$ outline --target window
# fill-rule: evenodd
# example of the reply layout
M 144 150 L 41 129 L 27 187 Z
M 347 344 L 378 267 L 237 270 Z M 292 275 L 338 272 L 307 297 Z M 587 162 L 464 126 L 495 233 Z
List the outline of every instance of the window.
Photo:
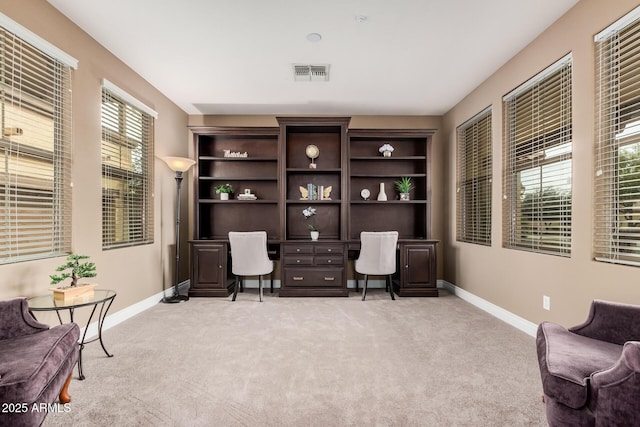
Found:
M 1 122 L 0 149 L 0 263 L 9 263 L 63 255 L 71 251 L 71 66 L 76 67 L 78 62 L 0 13 L 0 118 Z
M 569 256 L 571 249 L 571 192 L 572 154 L 571 55 L 569 54 L 503 98 L 504 122 L 504 168 L 503 243 L 504 247 L 565 256 Z
M 142 244 L 153 243 L 153 211 L 152 188 L 153 131 L 155 112 L 134 99 L 106 80 L 102 92 L 102 112 L 101 116 L 102 130 L 102 240 L 104 249 Z
M 491 214 L 492 152 L 491 145 L 492 141 L 491 128 L 492 113 L 490 107 L 463 124 L 457 129 L 458 149 L 458 177 L 457 200 L 457 240 L 465 242 L 487 245 L 491 245 Z
M 594 241 L 596 260 L 614 263 L 640 266 L 640 7 L 595 36 L 596 75 L 596 125 Z

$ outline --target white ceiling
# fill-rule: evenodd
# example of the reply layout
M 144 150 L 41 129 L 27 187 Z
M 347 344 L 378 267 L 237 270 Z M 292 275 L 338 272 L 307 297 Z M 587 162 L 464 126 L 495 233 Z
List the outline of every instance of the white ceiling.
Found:
M 324 114 L 347 115 L 440 115 L 445 113 L 575 4 L 576 0 L 198 0 L 47 0 L 189 114 Z M 330 82 L 293 82 L 292 63 L 330 64 Z M 323 39 L 315 44 L 305 39 L 310 32 L 320 33 Z M 360 15 L 367 17 L 364 23 L 355 18 Z

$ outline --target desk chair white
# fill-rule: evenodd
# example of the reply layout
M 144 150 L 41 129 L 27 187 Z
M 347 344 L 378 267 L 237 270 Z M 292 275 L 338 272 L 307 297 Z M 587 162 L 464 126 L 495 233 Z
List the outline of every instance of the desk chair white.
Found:
M 369 275 L 386 275 L 387 286 L 391 295 L 391 299 L 395 300 L 392 281 L 392 276 L 396 271 L 396 249 L 398 238 L 398 231 L 388 231 L 386 232 L 361 232 L 360 238 L 361 246 L 359 257 L 355 262 L 355 272 L 364 275 L 364 283 L 362 300 L 364 301 L 366 296 L 367 284 Z M 358 280 L 356 274 L 356 281 Z
M 246 276 L 259 276 L 259 301 L 263 302 L 263 275 L 272 273 L 273 269 L 273 261 L 269 260 L 267 249 L 267 233 L 264 231 L 255 231 L 253 232 L 229 232 L 229 241 L 231 250 L 232 268 L 232 272 L 236 277 L 235 286 L 232 301 L 235 301 L 239 287 Z

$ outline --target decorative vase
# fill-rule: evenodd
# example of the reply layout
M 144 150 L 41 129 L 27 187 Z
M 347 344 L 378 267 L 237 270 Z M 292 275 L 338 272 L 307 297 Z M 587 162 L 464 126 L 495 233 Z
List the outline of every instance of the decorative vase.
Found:
M 319 237 L 319 231 L 310 231 L 311 239 L 313 241 L 317 241 Z
M 410 193 L 400 193 L 400 200 L 405 201 L 409 201 L 410 199 Z
M 391 151 L 387 150 L 383 152 L 383 156 L 386 157 L 391 157 L 392 153 Z
M 220 200 L 229 200 L 229 193 L 220 193 Z
M 377 197 L 377 200 L 380 201 L 387 201 L 387 196 L 385 192 L 385 186 L 383 182 L 381 182 L 380 185 L 379 193 Z

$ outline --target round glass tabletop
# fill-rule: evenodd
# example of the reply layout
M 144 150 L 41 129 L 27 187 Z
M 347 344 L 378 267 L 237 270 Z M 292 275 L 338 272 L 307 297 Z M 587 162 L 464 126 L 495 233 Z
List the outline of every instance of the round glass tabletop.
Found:
M 61 309 L 66 309 L 98 304 L 105 301 L 112 299 L 116 296 L 116 292 L 112 290 L 95 289 L 93 294 L 67 300 L 54 299 L 53 293 L 34 297 L 28 299 L 28 305 L 30 310 L 37 311 L 47 311 Z

